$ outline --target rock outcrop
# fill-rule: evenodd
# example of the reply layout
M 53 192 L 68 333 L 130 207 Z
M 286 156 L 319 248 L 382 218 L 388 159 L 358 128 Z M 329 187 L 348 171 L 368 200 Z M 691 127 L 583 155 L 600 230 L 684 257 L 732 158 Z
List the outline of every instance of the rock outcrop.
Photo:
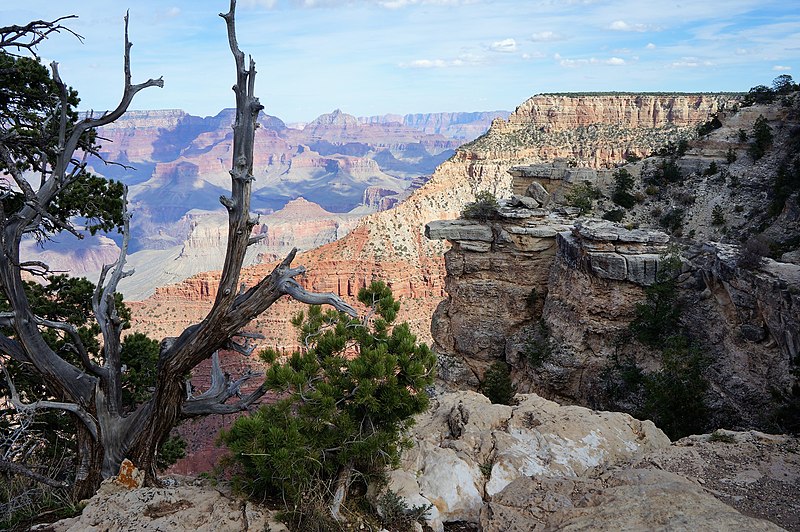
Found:
M 770 172 L 783 172 L 796 151 L 793 137 L 800 113 L 790 105 L 773 105 L 736 112 L 720 107 L 721 126 L 701 139 L 685 143 L 679 156 L 674 144 L 668 157 L 652 157 L 624 167 L 634 185 L 629 192 L 629 208 L 614 204 L 614 173 L 585 167 L 571 160 L 519 165 L 508 168 L 513 179 L 508 207 L 499 211 L 501 219 L 489 222 L 457 221 L 429 224 L 431 237 L 448 239 L 454 244 L 446 257 L 448 298 L 435 313 L 432 327 L 436 350 L 444 363 L 440 375 L 450 382 L 476 385 L 491 362 L 500 360 L 511 364 L 519 391 L 534 391 L 547 397 L 596 407 L 636 409 L 634 404 L 609 403 L 610 375 L 628 368 L 645 373 L 660 371 L 661 353 L 632 342 L 628 328 L 645 296 L 645 289 L 656 281 L 660 261 L 669 241 L 684 247 L 677 299 L 683 314 L 677 326 L 709 360 L 702 377 L 711 385 L 704 399 L 710 410 L 709 427 L 774 429 L 775 415 L 797 398 L 798 354 L 798 276 L 791 252 L 782 254 L 786 262 L 765 260 L 754 270 L 736 265 L 741 247 L 714 243 L 716 239 L 740 242 L 757 230 L 756 221 L 777 249 L 796 249 L 800 211 L 790 193 L 776 218 Z M 624 224 L 582 219 L 570 230 L 557 233 L 551 246 L 540 242 L 541 250 L 525 253 L 500 242 L 505 226 L 514 227 L 520 220 L 543 219 L 574 199 L 570 194 L 577 183 L 590 183 L 595 190 L 588 214 L 625 220 Z M 738 130 L 760 115 L 768 118 L 775 132 L 775 146 L 757 163 L 741 152 Z M 583 113 L 543 117 L 545 133 L 565 122 L 582 127 Z M 498 131 L 519 131 L 517 114 L 474 145 L 486 145 Z M 669 164 L 675 165 L 672 183 L 658 176 Z M 543 106 L 530 104 L 527 114 L 541 117 Z M 601 113 L 629 113 L 614 104 Z M 728 166 L 715 159 L 724 154 Z
M 184 479 L 170 479 L 173 487 L 157 488 L 130 488 L 117 484 L 114 479 L 109 479 L 102 484 L 97 494 L 88 501 L 79 517 L 62 520 L 50 525 L 33 527 L 33 530 L 56 532 L 118 532 L 134 530 L 168 530 L 172 532 L 236 532 L 252 530 L 265 532 L 288 532 L 287 528 L 274 518 L 273 512 L 262 506 L 232 496 L 201 482 Z
M 428 238 L 449 240 L 453 247 L 445 254 L 447 273 L 445 288 L 449 297 L 439 305 L 433 317 L 432 328 L 437 353 L 440 358 L 440 377 L 453 383 L 478 385 L 489 365 L 498 360 L 520 363 L 532 326 L 544 315 L 550 328 L 558 328 L 558 335 L 582 335 L 582 340 L 572 337 L 570 345 L 579 344 L 581 353 L 591 351 L 600 361 L 584 357 L 569 364 L 571 371 L 581 372 L 605 366 L 611 354 L 595 347 L 611 338 L 630 322 L 634 305 L 643 298 L 642 288 L 655 282 L 660 254 L 665 251 L 669 237 L 660 231 L 628 230 L 610 222 L 594 220 L 576 221 L 554 212 L 523 208 L 500 210 L 500 219 L 487 221 L 461 220 L 431 222 L 425 227 Z M 565 389 L 580 388 L 580 377 L 566 375 L 565 362 L 561 360 L 559 380 L 571 381 Z M 567 396 L 574 399 L 583 395 L 576 391 Z M 552 387 L 538 388 L 545 393 L 553 393 Z M 550 319 L 550 314 L 558 314 L 558 322 Z M 613 319 L 619 321 L 614 328 L 608 324 Z M 524 382 L 524 389 L 537 389 Z
M 414 447 L 403 454 L 403 468 L 390 472 L 388 488 L 403 496 L 411 505 L 434 504 L 428 517 L 435 530 L 442 531 L 442 523 L 452 521 L 478 522 L 484 501 L 491 499 L 520 477 L 577 478 L 591 470 L 644 455 L 645 451 L 669 445 L 669 439 L 650 422 L 640 422 L 624 414 L 591 411 L 580 407 L 563 407 L 534 395 L 521 396 L 518 406 L 493 405 L 482 395 L 472 392 L 458 392 L 439 396 L 429 413 L 423 414 L 413 429 Z M 452 411 L 459 408 L 470 412 L 459 436 L 454 435 L 448 422 Z
M 431 412 L 421 415 L 412 431 L 414 446 L 403 455 L 402 467 L 390 473 L 388 487 L 404 498 L 409 506 L 433 505 L 427 516 L 429 526 L 441 532 L 445 523 L 456 521 L 479 524 L 481 530 L 501 532 L 539 530 L 594 530 L 713 529 L 782 530 L 776 523 L 793 529 L 800 512 L 792 487 L 800 474 L 796 438 L 750 433 L 719 433 L 688 438 L 671 445 L 667 437 L 649 421 L 641 422 L 625 414 L 593 411 L 581 407 L 560 406 L 535 395 L 517 395 L 517 404 L 510 406 L 492 404 L 482 395 L 465 391 L 436 396 Z

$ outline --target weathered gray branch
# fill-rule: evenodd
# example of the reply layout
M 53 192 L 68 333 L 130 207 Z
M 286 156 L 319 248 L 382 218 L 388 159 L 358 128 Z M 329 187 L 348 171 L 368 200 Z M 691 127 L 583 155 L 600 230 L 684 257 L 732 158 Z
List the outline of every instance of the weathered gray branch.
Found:
M 266 393 L 266 387 L 262 386 L 241 400 L 231 404 L 226 404 L 226 401 L 235 396 L 239 396 L 241 385 L 259 374 L 249 371 L 234 381 L 223 372 L 220 365 L 218 351 L 212 355 L 211 385 L 208 390 L 196 397 L 188 397 L 183 406 L 182 415 L 189 417 L 201 415 L 232 413 L 245 410 Z
M 95 440 L 98 435 L 96 422 L 89 413 L 76 404 L 72 403 L 40 400 L 27 404 L 22 402 L 18 393 L 5 365 L 0 362 L 0 368 L 2 368 L 9 390 L 10 396 L 7 398 L 14 408 L 23 413 L 31 413 L 37 410 L 48 409 L 53 409 L 67 411 L 72 413 L 82 421 L 89 431 Z
M 112 264 L 103 266 L 92 300 L 93 311 L 103 337 L 103 378 L 111 401 L 110 406 L 115 412 L 121 408 L 122 390 L 121 373 L 119 369 L 121 365 L 121 348 L 120 335 L 122 327 L 122 321 L 116 308 L 115 295 L 119 281 L 134 272 L 124 270 L 130 238 L 130 214 L 127 209 L 127 187 L 124 185 L 122 199 L 123 239 L 118 259 Z M 112 275 L 105 282 L 110 270 Z
M 84 367 L 92 373 L 99 376 L 103 374 L 102 368 L 92 362 L 79 334 L 77 328 L 73 325 L 66 322 L 61 322 L 45 319 L 38 316 L 34 316 L 34 320 L 38 325 L 63 331 L 69 335 L 71 341 L 75 351 L 79 356 Z
M 312 305 L 321 305 L 326 304 L 332 306 L 341 312 L 344 312 L 353 317 L 357 317 L 358 313 L 355 309 L 333 293 L 317 293 L 309 292 L 302 288 L 296 280 L 290 277 L 285 279 L 281 285 L 281 290 L 288 295 L 300 302 Z
M 17 475 L 25 476 L 45 485 L 55 488 L 66 488 L 70 487 L 70 484 L 66 482 L 61 482 L 41 474 L 29 468 L 17 463 L 0 459 L 0 471 Z
M 36 56 L 35 48 L 51 34 L 63 31 L 67 32 L 73 35 L 82 42 L 83 37 L 67 27 L 60 25 L 60 21 L 77 18 L 77 15 L 68 15 L 49 21 L 38 20 L 30 22 L 24 26 L 14 25 L 0 27 L 0 48 L 8 52 L 7 48 L 15 48 L 19 51 L 24 48 Z

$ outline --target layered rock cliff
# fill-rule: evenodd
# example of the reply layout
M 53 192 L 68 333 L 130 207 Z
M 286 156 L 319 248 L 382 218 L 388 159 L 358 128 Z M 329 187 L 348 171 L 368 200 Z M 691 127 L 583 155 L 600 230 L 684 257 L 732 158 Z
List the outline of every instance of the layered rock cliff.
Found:
M 670 139 L 695 136 L 695 124 L 703 122 L 726 105 L 726 97 L 717 95 L 671 96 L 645 96 L 621 94 L 610 96 L 580 97 L 534 96 L 512 113 L 508 120 L 495 119 L 489 132 L 474 142 L 461 147 L 451 159 L 441 164 L 425 184 L 392 209 L 367 216 L 346 238 L 319 248 L 297 259 L 308 267 L 307 286 L 348 296 L 375 279 L 384 279 L 404 300 L 401 318 L 415 323 L 415 331 L 423 340 L 430 341 L 429 324 L 433 311 L 444 296 L 444 242 L 426 240 L 423 234 L 425 222 L 457 217 L 466 203 L 474 200 L 476 192 L 488 191 L 500 197 L 510 196 L 514 179 L 508 170 L 515 166 L 542 163 L 554 157 L 583 161 L 591 167 L 602 167 L 621 162 L 627 150 L 649 152 Z M 144 323 L 148 318 L 144 314 L 168 295 L 162 289 L 152 301 L 144 302 L 136 318 Z M 522 131 L 535 132 L 545 128 L 523 150 L 518 142 Z M 630 114 L 654 116 L 648 121 L 637 119 L 636 126 L 627 127 L 623 121 Z M 309 127 L 322 131 L 328 123 L 347 119 L 339 114 Z M 194 279 L 173 290 L 188 294 L 199 281 Z M 623 129 L 629 147 L 620 151 L 620 133 Z M 563 120 L 552 106 L 556 103 L 568 111 Z M 270 270 L 266 265 L 251 270 L 255 276 Z M 288 316 L 270 312 L 274 320 L 288 320 Z M 158 326 L 166 329 L 168 325 L 162 321 Z M 572 116 L 584 117 L 578 122 Z
M 668 252 L 681 257 L 677 280 L 677 306 L 681 314 L 673 332 L 684 330 L 703 361 L 708 426 L 779 428 L 795 422 L 781 417 L 797 401 L 800 331 L 800 269 L 796 257 L 800 219 L 796 189 L 787 193 L 781 186 L 797 157 L 798 108 L 789 105 L 758 106 L 719 114 L 717 128 L 664 157 L 653 157 L 623 167 L 631 178 L 630 200 L 618 199 L 619 173 L 574 168 L 561 162 L 511 168 L 515 191 L 526 190 L 531 197 L 512 197 L 494 220 L 429 223 L 429 235 L 453 242 L 446 256 L 448 297 L 433 316 L 433 336 L 443 364 L 442 377 L 457 383 L 477 385 L 489 365 L 499 360 L 514 366 L 518 389 L 595 407 L 637 409 L 609 398 L 643 374 L 660 371 L 665 360 L 658 349 L 644 348 L 632 340 L 630 325 L 648 296 L 646 289 L 656 281 L 660 262 Z M 567 212 L 561 205 L 575 201 L 576 184 L 590 183 L 587 215 L 621 218 L 625 226 L 603 221 L 577 220 L 566 230 L 549 229 L 549 241 L 543 229 L 555 212 Z M 740 131 L 751 130 L 757 117 L 765 117 L 775 135 L 770 150 L 755 161 Z M 773 260 L 759 257 L 749 266 L 741 259 L 747 238 L 771 239 Z M 582 123 L 580 113 L 569 113 L 567 122 Z M 675 170 L 670 181 L 662 173 L 670 166 Z M 618 382 L 611 376 L 633 371 Z M 533 106 L 529 113 L 541 113 L 541 108 Z

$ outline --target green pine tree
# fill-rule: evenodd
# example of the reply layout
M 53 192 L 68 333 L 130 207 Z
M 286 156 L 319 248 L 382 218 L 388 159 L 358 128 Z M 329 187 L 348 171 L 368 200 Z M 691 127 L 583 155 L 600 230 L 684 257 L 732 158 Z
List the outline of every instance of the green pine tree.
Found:
M 404 440 L 403 433 L 413 422 L 413 416 L 427 409 L 429 399 L 425 388 L 433 382 L 434 355 L 427 346 L 418 343 L 406 323 L 392 326 L 400 305 L 383 282 L 376 282 L 359 292 L 358 300 L 372 308 L 367 319 L 362 321 L 316 306 L 294 320 L 304 349 L 291 355 L 286 362 L 278 362 L 278 353 L 270 349 L 261 353 L 262 358 L 271 365 L 264 385 L 282 394 L 277 403 L 264 406 L 252 415 L 240 418 L 221 438 L 231 451 L 239 472 L 234 483 L 257 498 L 276 496 L 308 515 L 310 501 L 332 506 L 331 494 L 354 477 L 369 478 L 382 473 L 387 467 L 397 463 Z

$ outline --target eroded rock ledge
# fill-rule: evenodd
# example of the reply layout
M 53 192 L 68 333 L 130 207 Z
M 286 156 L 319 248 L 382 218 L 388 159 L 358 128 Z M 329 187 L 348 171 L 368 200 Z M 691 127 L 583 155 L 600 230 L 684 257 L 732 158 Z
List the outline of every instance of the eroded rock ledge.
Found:
M 641 422 L 623 413 L 600 412 L 577 406 L 562 406 L 535 395 L 518 395 L 516 406 L 494 405 L 478 393 L 464 391 L 438 396 L 429 412 L 421 416 L 413 430 L 414 447 L 404 455 L 401 468 L 390 473 L 388 485 L 411 505 L 433 505 L 428 522 L 436 532 L 443 530 L 443 523 L 457 521 L 476 523 L 485 531 L 592 530 L 714 529 L 719 530 L 782 530 L 773 523 L 743 515 L 725 502 L 736 504 L 762 490 L 775 499 L 774 506 L 785 508 L 779 521 L 793 526 L 800 509 L 794 500 L 792 487 L 800 474 L 796 439 L 753 432 L 697 436 L 670 445 L 668 438 L 649 421 Z M 752 515 L 776 519 L 768 504 L 751 502 L 738 507 Z M 718 488 L 711 492 L 702 486 L 708 482 Z M 694 468 L 700 468 L 701 479 L 693 478 Z
M 483 221 L 463 219 L 431 222 L 426 225 L 427 238 L 449 240 L 453 247 L 444 255 L 447 274 L 445 288 L 449 296 L 437 309 L 433 317 L 432 332 L 440 362 L 440 376 L 447 381 L 475 386 L 491 363 L 499 359 L 517 360 L 522 340 L 519 336 L 541 317 L 552 283 L 551 272 L 556 268 L 565 268 L 605 282 L 620 281 L 628 285 L 635 302 L 642 298 L 641 287 L 654 283 L 658 269 L 659 256 L 666 250 L 668 236 L 660 231 L 629 230 L 610 222 L 595 220 L 576 221 L 574 209 L 562 208 L 551 211 L 524 205 L 514 207 L 507 205 L 500 209 L 498 219 Z M 547 203 L 546 196 L 536 203 Z

